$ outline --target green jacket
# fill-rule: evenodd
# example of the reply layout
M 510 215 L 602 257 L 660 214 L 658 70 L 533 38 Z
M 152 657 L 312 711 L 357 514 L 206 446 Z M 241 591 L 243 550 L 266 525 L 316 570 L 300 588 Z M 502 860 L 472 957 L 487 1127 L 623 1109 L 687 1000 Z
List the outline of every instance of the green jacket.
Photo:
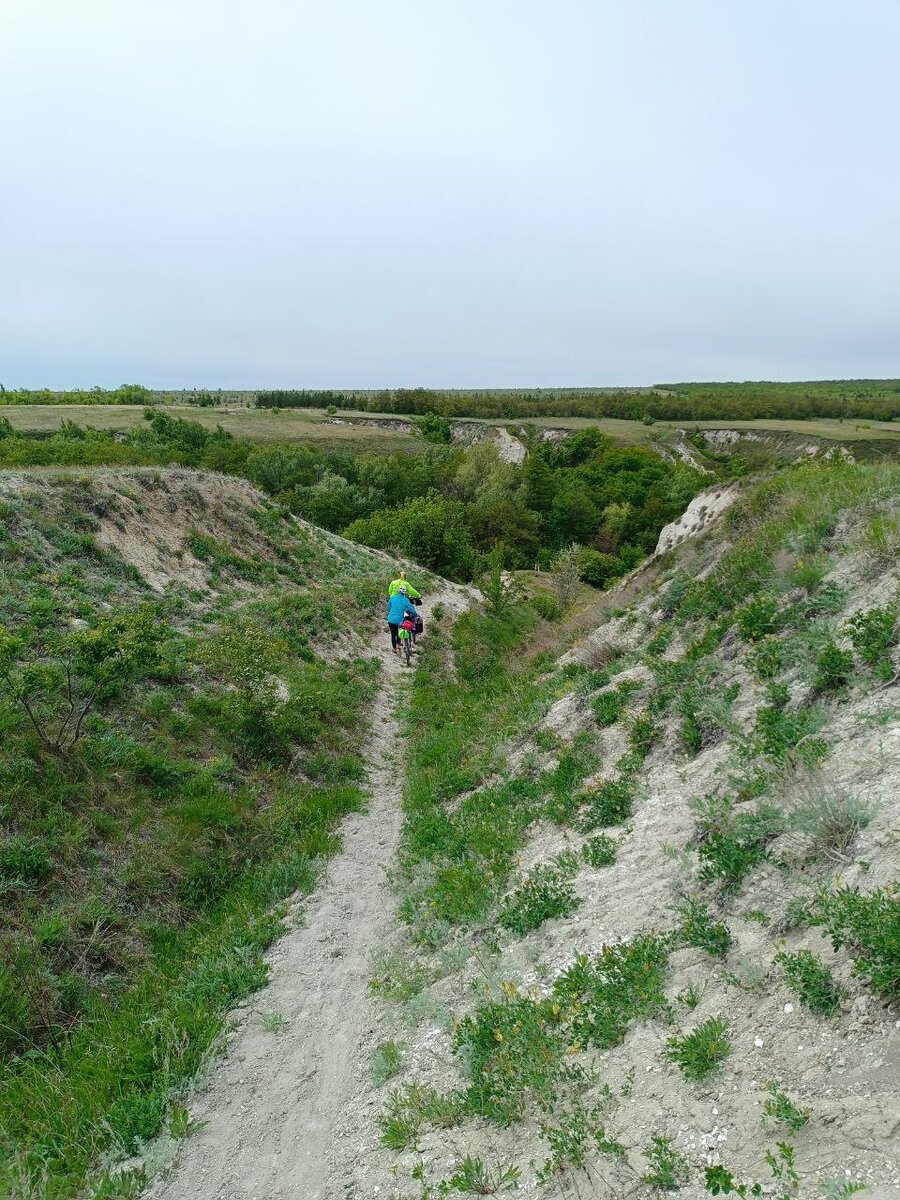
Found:
M 402 578 L 398 578 L 390 582 L 388 590 L 388 596 L 390 597 L 397 593 L 400 587 L 405 584 L 408 594 L 411 599 L 421 599 L 421 593 L 414 589 L 408 581 Z

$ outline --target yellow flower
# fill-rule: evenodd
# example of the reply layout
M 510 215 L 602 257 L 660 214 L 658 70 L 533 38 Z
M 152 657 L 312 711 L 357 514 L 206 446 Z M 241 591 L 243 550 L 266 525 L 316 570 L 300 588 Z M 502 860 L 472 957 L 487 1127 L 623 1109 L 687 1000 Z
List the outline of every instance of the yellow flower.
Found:
M 499 1029 L 495 1029 L 494 1034 L 495 1039 L 499 1042 L 503 1042 L 504 1038 L 502 1033 Z

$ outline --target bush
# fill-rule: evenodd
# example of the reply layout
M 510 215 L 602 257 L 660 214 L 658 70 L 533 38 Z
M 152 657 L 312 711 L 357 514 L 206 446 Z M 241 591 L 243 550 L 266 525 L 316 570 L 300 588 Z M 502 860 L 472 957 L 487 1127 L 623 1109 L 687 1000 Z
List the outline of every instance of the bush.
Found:
M 827 967 L 809 950 L 801 950 L 794 953 L 780 952 L 774 960 L 783 967 L 786 985 L 798 998 L 803 1005 L 813 1011 L 826 1016 L 833 1016 L 838 1011 L 843 993 L 841 988 L 837 985 Z
M 696 1081 L 702 1081 L 718 1069 L 731 1052 L 731 1046 L 727 1036 L 728 1032 L 727 1022 L 717 1017 L 711 1017 L 684 1038 L 673 1036 L 667 1040 L 668 1058 L 678 1064 L 687 1078 Z
M 887 677 L 890 673 L 890 651 L 897 641 L 898 631 L 898 615 L 896 607 L 892 605 L 857 613 L 847 622 L 847 630 L 857 656 L 866 665 L 879 669 Z
M 581 580 L 597 588 L 605 588 L 614 579 L 623 574 L 626 568 L 620 558 L 614 555 L 603 553 L 588 547 L 580 547 L 578 553 L 577 561 L 579 575 Z
M 554 865 L 537 866 L 522 885 L 506 898 L 500 910 L 499 921 L 501 926 L 521 936 L 537 928 L 546 920 L 567 915 L 577 907 L 578 901 L 571 887 L 560 870 Z
M 900 999 L 900 885 L 894 884 L 868 894 L 863 894 L 856 888 L 844 888 L 820 898 L 812 913 L 812 923 L 821 926 L 830 937 L 834 948 L 847 947 L 854 961 L 854 972 L 866 978 L 879 994 L 890 1000 Z
M 722 922 L 714 921 L 705 907 L 697 897 L 685 897 L 675 909 L 680 917 L 680 933 L 686 944 L 703 949 L 715 957 L 725 957 L 732 943 L 732 938 L 727 926 Z
M 847 687 L 851 679 L 853 668 L 853 654 L 849 651 L 841 650 L 833 641 L 829 641 L 817 655 L 813 684 L 816 689 L 822 691 L 840 691 Z
M 631 815 L 636 785 L 629 779 L 603 781 L 590 791 L 584 794 L 586 806 L 579 821 L 579 828 L 584 832 L 589 832 L 599 827 L 611 827 L 623 824 Z
M 596 835 L 585 842 L 581 850 L 582 857 L 591 867 L 598 868 L 615 864 L 618 846 L 615 840 L 605 835 Z
M 776 632 L 777 624 L 778 602 L 772 596 L 760 595 L 751 599 L 735 613 L 737 624 L 742 637 L 749 642 L 757 642 Z
M 729 805 L 711 811 L 701 819 L 698 832 L 699 839 L 698 852 L 701 862 L 698 878 L 706 882 L 720 880 L 727 889 L 736 889 L 749 872 L 766 858 L 768 843 L 784 830 L 783 814 L 771 806 L 761 806 L 755 811 L 735 814 Z
M 558 599 L 550 592 L 541 590 L 536 592 L 530 597 L 529 602 L 541 618 L 547 621 L 554 622 L 559 621 L 563 614 L 563 609 Z

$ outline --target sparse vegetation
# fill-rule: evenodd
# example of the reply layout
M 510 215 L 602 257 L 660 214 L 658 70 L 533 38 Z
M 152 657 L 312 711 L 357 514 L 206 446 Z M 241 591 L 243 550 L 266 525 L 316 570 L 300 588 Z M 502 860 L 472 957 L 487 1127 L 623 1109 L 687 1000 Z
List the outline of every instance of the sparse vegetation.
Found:
M 642 1180 L 655 1190 L 664 1191 L 673 1191 L 682 1187 L 690 1180 L 691 1172 L 687 1159 L 675 1149 L 671 1138 L 657 1135 L 652 1138 L 649 1148 L 645 1149 L 644 1154 L 649 1167 L 642 1176 Z
M 799 999 L 806 1008 L 825 1016 L 834 1016 L 839 1009 L 842 991 L 835 982 L 828 968 L 809 950 L 800 950 L 794 953 L 782 952 L 776 956 L 776 961 L 783 967 L 785 984 Z
M 776 1081 L 768 1081 L 766 1085 L 767 1098 L 763 1103 L 763 1114 L 774 1123 L 784 1125 L 793 1133 L 797 1132 L 807 1124 L 810 1114 L 809 1109 L 802 1109 L 795 1104 L 786 1093 L 782 1091 Z

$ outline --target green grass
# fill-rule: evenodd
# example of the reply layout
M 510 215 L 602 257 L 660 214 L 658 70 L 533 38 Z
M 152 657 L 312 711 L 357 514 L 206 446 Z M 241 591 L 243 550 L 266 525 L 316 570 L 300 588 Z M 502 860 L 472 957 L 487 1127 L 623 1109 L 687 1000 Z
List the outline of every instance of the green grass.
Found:
M 173 1101 L 192 1079 L 217 1036 L 228 1008 L 265 982 L 264 950 L 282 930 L 277 907 L 289 895 L 310 890 L 323 857 L 336 851 L 338 821 L 361 806 L 360 719 L 374 691 L 374 663 L 364 658 L 325 663 L 308 652 L 337 579 L 345 579 L 344 619 L 366 621 L 364 576 L 382 584 L 382 566 L 359 551 L 341 568 L 300 528 L 267 511 L 259 514 L 261 555 L 257 583 L 278 582 L 275 594 L 243 592 L 244 563 L 208 544 L 207 566 L 221 578 L 213 609 L 175 589 L 159 600 L 131 568 L 93 542 L 97 514 L 115 502 L 107 485 L 64 474 L 35 489 L 11 495 L 4 506 L 4 554 L 0 560 L 0 632 L 11 685 L 0 698 L 0 1050 L 0 1193 L 17 1181 L 32 1195 L 59 1198 L 78 1194 L 100 1158 L 128 1155 L 165 1125 Z M 72 699 L 78 712 L 87 697 L 92 701 L 77 741 L 67 737 L 57 752 L 44 745 L 66 721 Z M 154 629 L 152 653 L 132 655 L 127 640 L 137 629 Z M 103 675 L 103 655 L 112 653 L 113 673 Z M 115 637 L 109 609 L 124 621 Z
M 498 920 L 502 927 L 521 936 L 536 929 L 548 919 L 569 915 L 577 906 L 578 901 L 565 875 L 554 864 L 545 864 L 535 868 L 520 886 L 515 889 L 504 901 L 501 907 Z

